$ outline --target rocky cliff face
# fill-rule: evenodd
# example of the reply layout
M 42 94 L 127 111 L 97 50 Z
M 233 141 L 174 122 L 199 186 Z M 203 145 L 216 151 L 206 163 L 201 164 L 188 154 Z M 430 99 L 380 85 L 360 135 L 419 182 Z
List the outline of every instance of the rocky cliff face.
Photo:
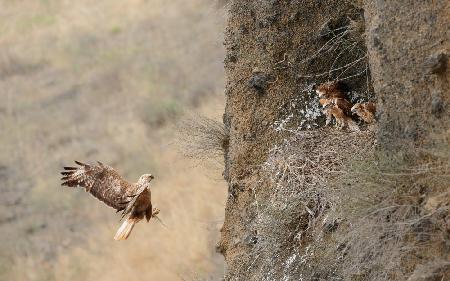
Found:
M 449 101 L 449 83 L 448 58 L 450 50 L 449 35 L 450 21 L 448 15 L 450 11 L 448 1 L 425 1 L 418 3 L 414 1 L 366 1 L 365 6 L 367 33 L 367 43 L 369 51 L 372 78 L 379 103 L 380 113 L 380 123 L 379 138 L 382 145 L 389 149 L 394 145 L 415 142 L 422 146 L 424 141 L 433 141 L 434 137 L 426 137 L 432 134 L 439 134 L 448 131 L 449 127 L 447 106 Z
M 226 168 L 224 174 L 229 186 L 226 216 L 218 249 L 225 257 L 228 270 L 226 280 L 403 280 L 416 276 L 426 268 L 434 268 L 430 274 L 443 278 L 448 272 L 448 195 L 445 191 L 445 178 L 448 174 L 448 122 L 448 78 L 447 63 L 449 19 L 445 1 L 424 2 L 418 5 L 408 1 L 360 1 L 258 0 L 246 1 L 234 0 L 229 5 L 229 17 L 225 43 L 227 50 L 225 65 L 228 80 L 226 89 L 227 103 L 224 120 L 230 139 L 225 158 Z M 349 87 L 349 98 L 352 102 L 377 100 L 380 108 L 378 129 L 363 128 L 357 133 L 339 132 L 332 128 L 323 128 L 324 121 L 313 86 L 329 80 L 343 80 Z M 394 245 L 414 248 L 414 252 L 396 253 L 397 261 L 391 265 L 401 271 L 383 274 L 383 256 L 373 251 L 380 244 L 394 246 L 388 242 L 390 233 L 362 227 L 363 215 L 372 214 L 374 205 L 392 211 L 374 216 L 368 222 L 376 225 L 381 220 L 386 223 L 406 223 L 411 225 L 401 237 L 392 237 L 403 242 Z M 400 175 L 402 169 L 426 163 L 436 168 L 433 173 L 422 172 L 420 177 L 392 178 L 391 190 L 417 198 L 407 202 L 399 197 L 384 206 L 387 185 L 380 182 L 388 170 Z M 421 251 L 411 237 L 431 231 L 437 235 L 420 243 L 437 246 L 420 260 Z M 412 147 L 424 148 L 424 153 L 407 153 Z M 403 203 L 411 207 L 400 211 L 393 206 Z M 371 171 L 346 178 L 341 175 L 354 175 L 364 169 Z M 364 231 L 377 233 L 378 237 L 368 237 Z M 431 178 L 434 184 L 417 186 Z M 408 185 L 406 193 L 395 188 Z M 399 156 L 386 165 L 393 154 Z M 362 265 L 368 260 L 376 260 L 367 266 Z M 376 245 L 371 249 L 360 245 Z M 424 215 L 431 221 L 423 222 Z

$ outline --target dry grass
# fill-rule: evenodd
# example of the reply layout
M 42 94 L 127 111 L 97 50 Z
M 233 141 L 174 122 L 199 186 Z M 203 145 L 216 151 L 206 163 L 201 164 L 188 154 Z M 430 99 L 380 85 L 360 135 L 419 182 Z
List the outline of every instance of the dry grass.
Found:
M 338 202 L 338 193 L 331 183 L 340 176 L 341 172 L 350 162 L 352 156 L 367 157 L 366 153 L 372 153 L 374 146 L 374 133 L 370 131 L 348 132 L 327 128 L 322 128 L 317 130 L 305 131 L 291 131 L 292 135 L 280 145 L 273 148 L 270 152 L 267 160 L 262 167 L 262 182 L 268 182 L 269 186 L 262 190 L 263 183 L 255 182 L 254 191 L 256 210 L 257 232 L 258 242 L 255 246 L 260 252 L 260 259 L 264 259 L 268 262 L 275 257 L 284 265 L 283 278 L 287 280 L 291 278 L 300 276 L 306 280 L 316 280 L 318 272 L 314 266 L 316 262 L 324 262 L 323 255 L 326 249 L 322 247 L 330 234 L 335 231 L 341 221 L 334 211 Z M 271 280 L 272 268 L 260 268 L 261 272 L 268 276 L 266 280 Z M 334 280 L 330 275 L 327 280 Z M 329 271 L 333 270 L 330 265 Z
M 107 1 L 87 1 L 65 2 L 51 1 L 0 1 L 0 49 L 0 84 L 2 100 L 0 104 L 0 239 L 11 242 L 0 245 L 0 280 L 101 280 L 101 271 L 108 272 L 103 280 L 125 280 L 130 273 L 146 275 L 155 280 L 179 280 L 178 274 L 220 275 L 222 259 L 213 252 L 217 221 L 221 221 L 226 190 L 216 186 L 224 183 L 209 180 L 201 170 L 190 169 L 193 165 L 185 160 L 176 158 L 168 145 L 173 140 L 173 132 L 160 127 L 181 115 L 184 108 L 194 105 L 211 104 L 210 96 L 221 94 L 223 85 L 222 46 L 223 13 L 215 9 L 213 3 L 201 0 L 189 1 L 135 0 L 122 3 Z M 111 211 L 82 192 L 60 189 L 58 173 L 60 167 L 75 159 L 89 161 L 100 160 L 116 167 L 126 178 L 133 180 L 143 173 L 150 171 L 158 177 L 155 188 L 155 205 L 159 206 L 166 224 L 174 226 L 169 235 L 158 223 L 137 226 L 135 239 L 125 246 L 112 244 L 112 237 L 118 221 Z M 172 204 L 183 206 L 182 212 L 174 208 Z M 138 243 L 139 236 L 147 242 Z
M 158 163 L 153 192 L 153 204 L 162 210 L 161 218 L 168 227 L 163 226 L 156 221 L 138 224 L 129 240 L 124 243 L 114 243 L 113 236 L 119 224 L 119 219 L 113 211 L 81 191 L 60 190 L 59 199 L 76 197 L 79 202 L 69 203 L 65 217 L 55 216 L 53 229 L 44 233 L 38 228 L 35 234 L 30 233 L 23 237 L 17 228 L 13 234 L 21 236 L 24 242 L 29 239 L 53 239 L 55 242 L 33 241 L 35 245 L 47 245 L 57 247 L 56 256 L 48 260 L 41 260 L 40 255 L 33 251 L 30 244 L 25 245 L 26 255 L 17 255 L 12 266 L 7 273 L 8 280 L 78 280 L 82 278 L 86 280 L 126 280 L 130 278 L 147 278 L 151 280 L 178 280 L 192 276 L 221 276 L 223 268 L 222 257 L 215 253 L 214 246 L 218 239 L 219 229 L 223 219 L 223 210 L 226 197 L 226 186 L 224 182 L 210 180 L 210 172 L 195 168 L 190 162 L 179 156 L 175 150 L 158 142 L 153 144 L 148 144 L 152 160 Z M 172 141 L 173 132 L 165 130 L 152 137 Z M 81 208 L 89 207 L 89 211 L 80 211 Z M 44 197 L 41 202 L 49 202 Z M 48 206 L 44 206 L 48 211 L 52 211 Z M 77 241 L 70 240 L 79 237 Z
M 227 149 L 229 142 L 229 137 L 226 132 L 223 123 L 207 117 L 199 115 L 194 115 L 189 117 L 187 116 L 182 119 L 178 124 L 177 129 L 178 134 L 177 143 L 180 148 L 180 151 L 187 157 L 199 160 L 216 159 L 223 156 L 226 149 Z
M 374 147 L 374 135 L 373 131 L 347 132 L 329 128 L 323 128 L 312 131 L 299 131 L 291 138 L 286 140 L 283 144 L 272 149 L 267 160 L 263 166 L 264 170 L 275 188 L 271 204 L 289 204 L 290 200 L 302 202 L 306 211 L 314 218 L 322 217 L 322 212 L 338 202 L 334 201 L 335 191 L 330 187 L 330 183 L 341 175 L 344 168 L 356 157 L 360 159 L 371 157 Z
M 448 189 L 450 174 L 450 160 L 445 137 L 437 137 L 431 148 L 409 150 L 407 159 L 403 153 L 385 155 L 374 146 L 374 133 L 369 131 L 347 133 L 330 129 L 321 129 L 313 131 L 295 132 L 294 136 L 272 150 L 263 168 L 271 182 L 270 204 L 260 208 L 259 213 L 271 234 L 276 237 L 279 231 L 282 235 L 276 239 L 277 243 L 286 243 L 288 257 L 280 253 L 278 257 L 290 264 L 285 276 L 302 276 L 308 280 L 405 280 L 414 275 L 423 274 L 423 267 L 415 267 L 427 260 L 429 276 L 446 279 L 449 272 L 445 247 L 448 242 L 446 231 L 450 209 L 450 195 Z M 411 164 L 410 159 L 427 159 L 419 163 Z M 291 218 L 295 222 L 286 223 L 286 213 Z M 275 215 L 281 211 L 285 214 Z
M 422 163 L 412 164 L 404 159 L 391 156 L 387 158 L 382 154 L 370 162 L 366 160 L 357 161 L 354 169 L 347 171 L 346 175 L 340 178 L 339 184 L 344 187 L 341 191 L 341 202 L 338 209 L 341 215 L 345 214 L 349 221 L 349 226 L 339 239 L 344 246 L 340 251 L 339 256 L 345 255 L 342 273 L 345 280 L 358 276 L 367 280 L 406 280 L 414 274 L 415 266 L 429 260 L 429 266 L 438 265 L 446 260 L 446 254 L 442 247 L 448 242 L 445 233 L 446 217 L 450 212 L 450 194 L 448 190 L 448 182 L 450 178 L 450 164 L 447 150 L 443 150 L 439 158 L 433 157 Z M 443 266 L 440 278 L 449 273 L 447 264 Z M 416 150 L 417 156 L 424 151 Z

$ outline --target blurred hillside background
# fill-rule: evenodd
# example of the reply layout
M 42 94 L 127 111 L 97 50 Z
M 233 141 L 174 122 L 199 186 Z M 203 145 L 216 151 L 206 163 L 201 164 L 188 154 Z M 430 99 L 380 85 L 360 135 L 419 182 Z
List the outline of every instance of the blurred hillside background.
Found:
M 225 18 L 224 11 L 218 8 L 213 1 L 201 0 L 59 1 L 55 0 L 25 1 L 0 0 L 0 240 L 0 280 L 203 280 L 216 279 L 223 274 L 223 259 L 215 251 L 214 245 L 218 239 L 226 197 L 226 188 L 221 175 L 221 168 L 207 163 L 201 166 L 179 155 L 176 148 L 175 122 L 184 118 L 186 112 L 197 112 L 218 120 L 223 110 L 223 85 L 224 81 L 222 35 Z M 167 229 L 157 222 L 139 223 L 128 241 L 118 243 L 112 238 L 119 225 L 119 215 L 81 190 L 60 187 L 59 173 L 63 165 L 71 164 L 73 160 L 91 162 L 99 160 L 114 167 L 130 181 L 136 180 L 140 174 L 151 172 L 156 176 L 152 195 L 155 207 L 159 208 Z

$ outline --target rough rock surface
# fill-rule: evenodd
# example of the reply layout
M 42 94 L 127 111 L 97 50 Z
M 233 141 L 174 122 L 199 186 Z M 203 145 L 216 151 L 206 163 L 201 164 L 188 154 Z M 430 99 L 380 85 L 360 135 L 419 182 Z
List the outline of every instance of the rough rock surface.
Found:
M 311 268 L 319 267 L 312 259 L 310 264 L 304 262 L 310 253 L 310 237 L 299 236 L 310 226 L 308 208 L 300 208 L 300 202 L 291 201 L 281 206 L 270 206 L 272 198 L 280 191 L 262 175 L 261 165 L 267 160 L 270 150 L 290 138 L 290 132 L 299 129 L 317 129 L 325 123 L 312 87 L 330 79 L 345 78 L 351 92 L 349 98 L 353 101 L 374 100 L 376 95 L 379 105 L 377 141 L 382 150 L 387 152 L 408 151 L 410 145 L 436 147 L 436 135 L 448 134 L 449 74 L 448 70 L 449 34 L 448 1 L 371 1 L 308 0 L 234 0 L 229 5 L 229 17 L 225 41 L 227 51 L 225 66 L 228 80 L 226 89 L 227 103 L 223 121 L 231 139 L 225 154 L 225 177 L 229 186 L 229 196 L 226 207 L 225 221 L 221 231 L 222 237 L 216 248 L 225 256 L 227 267 L 226 280 L 348 280 L 330 265 L 329 272 L 311 273 Z M 405 272 L 414 280 L 429 280 L 422 277 L 425 271 L 418 265 L 433 262 L 428 252 L 424 261 L 412 259 L 404 261 Z M 342 30 L 348 30 L 346 37 L 350 43 L 348 48 L 325 52 L 328 42 L 337 42 Z M 364 61 L 367 41 L 371 77 L 368 70 L 361 75 L 361 65 L 343 73 L 342 69 L 354 62 Z M 448 276 L 444 263 L 432 263 L 436 269 L 429 274 L 441 278 Z M 448 245 L 438 245 L 431 251 L 440 258 L 449 257 Z M 352 280 L 373 280 L 362 273 L 352 275 Z M 322 263 L 321 268 L 327 267 L 326 261 L 318 259 L 316 263 Z M 327 229 L 335 230 L 337 224 L 330 224 Z M 342 60 L 336 66 L 336 58 L 342 54 Z M 392 275 L 389 280 L 401 280 Z M 342 247 L 331 243 L 330 247 Z M 448 137 L 443 143 L 448 146 Z M 440 228 L 445 233 L 445 226 Z
M 425 138 L 431 134 L 439 134 L 448 130 L 450 126 L 448 112 L 450 81 L 450 73 L 447 69 L 450 46 L 449 40 L 450 36 L 449 2 L 444 0 L 438 1 L 403 1 L 366 1 L 365 7 L 367 39 L 373 83 L 378 99 L 380 122 L 379 138 L 382 144 L 386 147 L 400 143 L 405 139 L 407 143 L 416 142 L 423 142 Z
M 258 167 L 266 160 L 269 150 L 276 144 L 281 142 L 290 128 L 317 128 L 325 123 L 318 105 L 318 100 L 312 89 L 314 84 L 319 84 L 329 79 L 328 75 L 314 76 L 329 71 L 337 53 L 321 53 L 320 49 L 340 36 L 342 30 L 347 30 L 351 22 L 362 22 L 362 7 L 354 1 L 340 1 L 336 0 L 320 1 L 311 0 L 303 1 L 259 1 L 231 1 L 229 8 L 229 17 L 225 43 L 227 50 L 225 65 L 228 80 L 226 89 L 227 101 L 224 122 L 230 136 L 230 144 L 225 157 L 226 168 L 224 174 L 229 186 L 229 197 L 226 208 L 226 218 L 222 230 L 222 238 L 218 245 L 218 250 L 224 254 L 228 267 L 227 280 L 282 280 L 286 275 L 286 263 L 300 261 L 289 260 L 292 243 L 291 231 L 305 215 L 303 209 L 280 210 L 279 214 L 271 214 L 273 220 L 279 220 L 279 225 L 261 225 L 258 219 L 258 206 L 268 202 L 257 202 L 256 197 L 265 198 L 274 192 L 268 182 L 262 180 Z M 367 92 L 367 80 L 362 76 L 347 81 L 354 94 L 351 98 L 369 99 Z M 341 63 L 356 61 L 359 57 L 345 53 Z M 272 237 L 261 235 L 261 231 L 275 228 L 277 232 Z M 365 48 L 363 40 L 354 41 L 360 50 Z M 265 249 L 261 249 L 261 244 L 272 245 Z M 342 77 L 350 73 L 342 73 Z M 294 280 L 299 277 L 291 276 Z

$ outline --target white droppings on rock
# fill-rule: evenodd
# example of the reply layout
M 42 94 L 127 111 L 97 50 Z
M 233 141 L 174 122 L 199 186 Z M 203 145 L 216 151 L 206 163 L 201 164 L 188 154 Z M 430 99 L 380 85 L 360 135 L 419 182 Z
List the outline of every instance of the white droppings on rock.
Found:
M 313 84 L 306 84 L 300 92 L 301 93 L 298 97 L 291 100 L 280 108 L 281 114 L 285 116 L 279 120 L 275 121 L 272 127 L 276 132 L 283 132 L 285 131 L 294 133 L 301 130 L 317 128 L 318 126 L 318 119 L 323 115 L 321 106 L 318 97 L 313 89 Z

